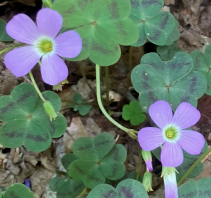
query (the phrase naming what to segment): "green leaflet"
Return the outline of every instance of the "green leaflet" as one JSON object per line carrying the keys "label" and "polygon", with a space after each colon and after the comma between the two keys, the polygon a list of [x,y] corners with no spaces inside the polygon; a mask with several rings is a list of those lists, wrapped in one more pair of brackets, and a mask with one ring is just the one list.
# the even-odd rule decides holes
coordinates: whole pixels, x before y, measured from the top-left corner
{"label": "green leaflet", "polygon": [[66,176],[64,175],[61,177],[58,175],[52,179],[49,184],[51,190],[55,192],[57,192],[57,198],[75,198],[82,192],[85,187],[83,183],[79,181],[71,179],[66,175]]}
{"label": "green leaflet", "polygon": [[87,198],[110,198],[148,198],[148,195],[145,189],[142,184],[138,181],[131,179],[126,179],[122,181],[117,185],[116,189],[113,187],[107,184],[101,184],[97,186],[88,194]]}
{"label": "green leaflet", "polygon": [[81,95],[77,93],[77,94],[74,95],[73,99],[74,103],[70,103],[69,105],[72,109],[73,108],[74,111],[79,111],[79,114],[83,116],[87,115],[90,110],[92,107],[92,105],[86,104],[85,105],[83,99]]}
{"label": "green leaflet", "polygon": [[168,12],[160,11],[163,6],[163,0],[131,0],[131,3],[132,9],[130,17],[134,22],[138,28],[139,32],[139,38],[137,42],[132,45],[135,46],[142,46],[147,40],[147,39],[154,44],[163,46],[164,45],[171,45],[174,41],[178,39],[180,34],[178,28],[178,23],[175,19],[172,14]]}
{"label": "green leaflet", "polygon": [[182,185],[178,188],[179,197],[183,198],[183,197],[200,198],[207,198],[211,197],[211,178],[209,177],[205,178],[203,178],[196,181],[193,179],[189,180],[189,181]]}
{"label": "green leaflet", "polygon": [[211,45],[207,45],[205,49],[205,53],[201,53],[203,52],[197,50],[192,52],[190,54],[193,60],[193,71],[199,71],[205,75],[207,82],[207,89],[205,93],[209,95],[211,95]]}
{"label": "green leaflet", "polygon": [[134,68],[131,74],[131,80],[133,85],[135,89],[139,94],[139,100],[140,104],[144,111],[148,111],[149,106],[153,103],[158,100],[165,100],[169,102],[174,110],[182,102],[188,102],[196,107],[197,103],[197,99],[201,97],[204,93],[207,87],[206,77],[201,73],[196,71],[192,72],[191,71],[193,67],[192,59],[190,55],[183,52],[179,52],[175,54],[173,59],[169,61],[162,61],[159,56],[155,53],[149,53],[144,55],[141,60],[141,64]]}
{"label": "green leaflet", "polygon": [[93,62],[102,66],[108,66],[113,64],[117,62],[120,57],[121,52],[119,44],[124,45],[130,45],[138,40],[138,30],[136,26],[131,19],[128,18],[130,14],[131,10],[130,0],[87,0],[58,0],[53,4],[52,9],[57,10],[63,17],[64,22],[63,25],[64,28],[69,28],[73,29],[79,33],[82,39],[83,45],[82,51],[79,56],[73,59],[66,59],[69,60],[76,60],[74,61],[83,60],[89,58]]}
{"label": "green leaflet", "polygon": [[143,111],[138,101],[131,101],[129,105],[124,105],[123,109],[122,110],[122,116],[124,120],[130,120],[130,123],[133,125],[137,125],[145,121],[146,117],[143,113]]}
{"label": "green leaflet", "polygon": [[6,22],[4,20],[0,19],[0,41],[5,42],[10,42],[14,40],[14,39],[9,36],[6,31]]}
{"label": "green leaflet", "polygon": [[174,57],[175,53],[179,52],[183,52],[182,51],[181,49],[177,47],[177,42],[175,42],[171,45],[167,46],[158,46],[157,48],[157,52],[160,56],[162,60],[166,61],[170,60]]}
{"label": "green leaflet", "polygon": [[7,188],[3,195],[4,198],[35,198],[34,194],[31,192],[29,188],[24,185],[20,183],[16,183],[14,184],[13,184]]}
{"label": "green leaflet", "polygon": [[[45,151],[51,143],[52,138],[56,138],[61,136],[65,132],[67,125],[66,120],[63,115],[59,113],[56,119],[51,122],[44,110],[42,100],[38,96],[34,88],[31,84],[22,83],[14,88],[10,96],[4,96],[0,97],[0,120],[5,123],[0,127],[0,141],[3,146],[10,148],[14,148],[19,147],[23,145],[29,150],[36,152]],[[44,98],[50,101],[54,107],[55,111],[58,112],[61,107],[61,103],[60,99],[56,93],[49,91],[43,92]]]}

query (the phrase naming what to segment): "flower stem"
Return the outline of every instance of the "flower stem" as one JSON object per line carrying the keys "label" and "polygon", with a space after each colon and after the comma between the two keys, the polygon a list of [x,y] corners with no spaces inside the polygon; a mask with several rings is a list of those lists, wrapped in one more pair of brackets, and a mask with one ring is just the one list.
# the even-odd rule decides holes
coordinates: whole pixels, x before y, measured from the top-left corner
{"label": "flower stem", "polygon": [[77,198],[82,198],[87,192],[87,188],[85,188]]}
{"label": "flower stem", "polygon": [[106,102],[107,102],[106,106],[109,106],[109,68],[107,67],[105,67],[105,73],[106,87]]}
{"label": "flower stem", "polygon": [[[142,156],[141,152],[139,152],[139,156],[138,167],[137,166],[138,171],[137,169],[136,180],[140,181],[139,180],[141,174],[142,166]],[[140,149],[140,148],[139,147],[139,149]]]}
{"label": "flower stem", "polygon": [[52,6],[52,1],[50,0],[44,0],[42,1],[44,5],[48,8],[51,8]]}
{"label": "flower stem", "polygon": [[198,164],[198,163],[202,161],[204,157],[205,158],[211,151],[211,146],[207,151],[202,154],[194,163],[183,176],[180,180],[177,185],[180,186],[183,182],[194,169]]}
{"label": "flower stem", "polygon": [[100,66],[96,64],[96,84],[97,100],[98,104],[100,108],[100,109],[106,118],[116,126],[125,132],[131,137],[134,139],[137,139],[136,133],[138,133],[138,132],[132,129],[129,129],[123,126],[117,122],[108,114],[104,108],[103,104],[102,103],[101,96],[100,81],[101,83],[100,78]]}
{"label": "flower stem", "polygon": [[0,50],[0,55],[13,49],[20,46],[23,46],[23,44],[16,44],[18,45],[14,45],[6,48],[1,51]]}
{"label": "flower stem", "polygon": [[32,72],[30,70],[29,75],[30,77],[35,89],[40,97],[43,101],[43,102],[47,102],[40,91],[37,85],[33,76]]}

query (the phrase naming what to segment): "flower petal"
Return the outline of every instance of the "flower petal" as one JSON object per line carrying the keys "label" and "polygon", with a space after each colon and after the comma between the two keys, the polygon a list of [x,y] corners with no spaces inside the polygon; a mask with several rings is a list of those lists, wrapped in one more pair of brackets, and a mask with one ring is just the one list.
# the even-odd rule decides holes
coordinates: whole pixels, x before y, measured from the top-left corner
{"label": "flower petal", "polygon": [[152,119],[155,123],[156,125],[162,129],[168,124],[171,123],[172,119],[172,111],[171,107],[168,102],[160,100],[152,104],[149,109],[149,114]]}
{"label": "flower petal", "polygon": [[162,130],[154,127],[145,127],[140,130],[138,134],[138,139],[139,143],[143,150],[149,151],[153,150],[158,147],[162,145],[165,141],[162,134]]}
{"label": "flower petal", "polygon": [[23,76],[29,73],[29,72],[36,64],[39,60],[41,55],[37,54],[33,46],[23,46],[25,47],[20,47],[13,50],[7,53],[4,58],[4,62],[7,68],[17,77]]}
{"label": "flower petal", "polygon": [[55,54],[53,55],[43,56],[41,63],[41,72],[42,78],[44,82],[50,85],[55,85],[66,79],[68,75],[68,69],[66,65],[62,59],[56,55]]}
{"label": "flower petal", "polygon": [[203,135],[198,132],[189,130],[182,130],[181,132],[181,136],[178,142],[181,147],[187,152],[192,155],[195,155],[200,154],[201,151],[204,146],[205,142]]}
{"label": "flower petal", "polygon": [[56,46],[56,54],[58,54],[60,56],[68,58],[73,58],[79,55],[82,49],[82,41],[80,35],[75,31],[68,31],[61,34],[57,37],[55,38]]}
{"label": "flower petal", "polygon": [[15,16],[7,23],[6,30],[9,35],[17,41],[29,44],[33,44],[36,39],[38,38],[39,34],[38,28],[37,28],[35,24],[27,15],[23,14],[19,14]]}
{"label": "flower petal", "polygon": [[183,153],[181,148],[179,144],[175,143],[173,143],[165,142],[161,151],[161,161],[163,166],[170,167],[176,167],[182,164],[183,160]]}
{"label": "flower petal", "polygon": [[48,8],[43,8],[45,9],[42,9],[38,12],[36,20],[38,28],[41,34],[55,38],[56,36],[59,32],[62,26],[63,21],[62,17],[58,12]]}
{"label": "flower petal", "polygon": [[194,107],[190,104],[186,102],[182,102],[177,108],[174,114],[172,121],[174,123],[181,129],[189,128],[190,127],[197,123],[201,116],[199,111]]}

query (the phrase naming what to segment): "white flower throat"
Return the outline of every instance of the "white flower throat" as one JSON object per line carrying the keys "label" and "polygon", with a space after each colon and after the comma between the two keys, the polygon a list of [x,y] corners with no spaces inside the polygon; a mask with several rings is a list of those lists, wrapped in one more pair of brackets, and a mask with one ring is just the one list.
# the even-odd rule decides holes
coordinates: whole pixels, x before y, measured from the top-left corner
{"label": "white flower throat", "polygon": [[177,128],[177,126],[173,124],[170,124],[166,126],[163,130],[163,135],[165,140],[169,142],[175,142],[179,139],[180,135],[180,130],[178,126]]}

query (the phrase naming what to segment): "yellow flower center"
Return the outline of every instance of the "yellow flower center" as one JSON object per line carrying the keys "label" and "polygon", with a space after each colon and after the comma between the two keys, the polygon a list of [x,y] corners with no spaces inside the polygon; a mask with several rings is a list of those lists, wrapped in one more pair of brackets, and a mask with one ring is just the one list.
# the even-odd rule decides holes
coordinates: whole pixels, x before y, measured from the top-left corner
{"label": "yellow flower center", "polygon": [[165,129],[165,134],[167,138],[172,139],[176,138],[178,134],[178,132],[176,128],[172,126],[169,126],[169,127]]}
{"label": "yellow flower center", "polygon": [[167,131],[166,132],[166,136],[170,138],[173,137],[174,133],[173,131],[169,130]]}
{"label": "yellow flower center", "polygon": [[44,53],[48,53],[48,52],[52,51],[53,46],[51,41],[46,40],[42,40],[39,45],[40,50]]}

